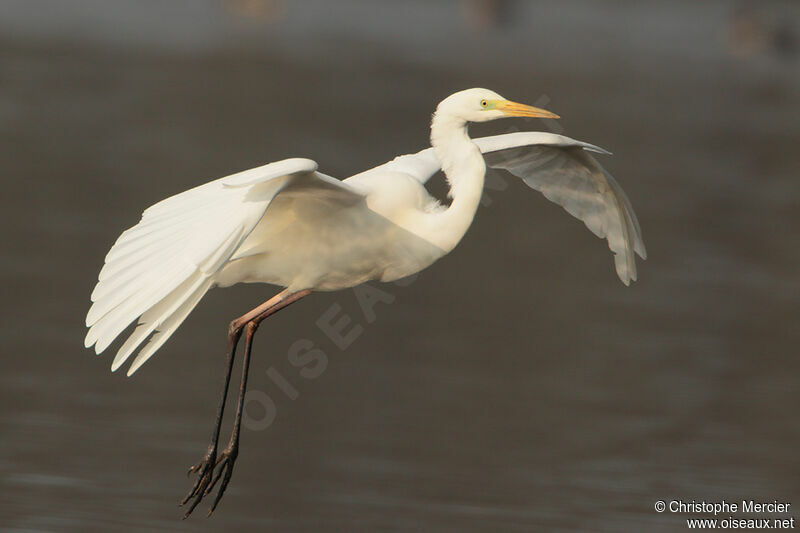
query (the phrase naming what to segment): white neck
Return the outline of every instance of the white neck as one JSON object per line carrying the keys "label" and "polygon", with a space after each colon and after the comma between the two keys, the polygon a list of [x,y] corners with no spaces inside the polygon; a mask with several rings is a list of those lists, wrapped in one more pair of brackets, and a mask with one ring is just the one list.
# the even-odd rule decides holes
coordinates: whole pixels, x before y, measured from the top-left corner
{"label": "white neck", "polygon": [[431,128],[431,143],[440,162],[450,187],[449,195],[452,199],[451,205],[444,211],[432,215],[431,226],[437,244],[446,252],[450,252],[460,241],[468,229],[474,217],[480,202],[483,190],[485,173],[485,164],[481,152],[468,136],[466,121],[447,114],[436,113],[433,117]]}

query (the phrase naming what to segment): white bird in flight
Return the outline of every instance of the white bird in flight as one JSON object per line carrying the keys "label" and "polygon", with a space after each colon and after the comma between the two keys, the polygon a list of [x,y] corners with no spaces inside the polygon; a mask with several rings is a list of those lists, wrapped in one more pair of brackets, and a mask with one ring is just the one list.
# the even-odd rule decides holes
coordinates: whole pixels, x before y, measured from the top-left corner
{"label": "white bird in flight", "polygon": [[[511,117],[560,118],[549,111],[513,102],[488,89],[473,88],[452,94],[438,105],[431,121],[430,148],[391,161],[341,181],[319,172],[316,161],[300,158],[287,159],[224,177],[168,198],[144,210],[139,223],[122,233],[106,256],[85,322],[89,330],[84,343],[100,354],[135,320],[136,327],[117,352],[111,367],[115,371],[139,350],[127,372],[130,376],[166,342],[210,288],[245,282],[263,282],[284,288],[276,296],[229,323],[225,381],[209,448],[202,460],[189,470],[199,476],[183,503],[192,501],[184,517],[223,479],[209,513],[215,509],[229,481],[238,452],[239,435],[253,335],[262,320],[314,291],[331,291],[352,287],[370,280],[389,282],[417,273],[454,249],[469,228],[481,199],[487,166],[509,171],[584,222],[597,237],[606,238],[613,254],[617,273],[624,285],[637,278],[634,253],[646,257],[639,224],[627,197],[614,179],[589,153],[609,153],[596,146],[547,132],[520,132],[475,139],[468,137],[468,123]],[[219,434],[237,343],[245,332],[244,360],[234,427],[226,449],[218,451]],[[450,205],[442,205],[426,191],[425,182],[442,169],[449,185]]]}

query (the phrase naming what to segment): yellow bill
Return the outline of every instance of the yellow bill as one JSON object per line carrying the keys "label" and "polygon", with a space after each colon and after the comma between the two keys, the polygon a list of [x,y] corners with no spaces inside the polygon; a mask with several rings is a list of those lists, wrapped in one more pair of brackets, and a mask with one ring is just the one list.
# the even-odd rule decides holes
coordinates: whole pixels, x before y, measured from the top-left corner
{"label": "yellow bill", "polygon": [[496,103],[495,109],[500,110],[508,116],[517,117],[522,117],[545,118],[556,119],[560,118],[559,115],[543,109],[511,101],[504,100]]}

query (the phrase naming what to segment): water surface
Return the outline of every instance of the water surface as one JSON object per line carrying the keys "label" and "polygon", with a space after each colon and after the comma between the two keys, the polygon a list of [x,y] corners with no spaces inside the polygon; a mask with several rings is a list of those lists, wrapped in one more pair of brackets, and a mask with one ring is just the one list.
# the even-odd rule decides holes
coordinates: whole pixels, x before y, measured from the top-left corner
{"label": "water surface", "polygon": [[[0,527],[13,531],[205,530],[344,531],[670,531],[683,529],[682,517],[652,511],[656,499],[776,499],[800,505],[798,323],[800,80],[796,51],[770,36],[776,25],[797,29],[797,3],[764,2],[755,45],[736,37],[737,4],[726,2],[571,2],[501,4],[497,18],[482,19],[457,3],[342,3],[335,11],[322,2],[275,3],[211,2],[139,3],[77,2],[67,11],[60,2],[6,2],[0,22],[0,136],[5,155],[1,217],[3,230],[0,400]],[[266,431],[246,430],[232,483],[214,518],[181,522],[177,501],[189,487],[184,470],[201,457],[213,422],[228,321],[273,294],[267,285],[212,291],[166,346],[131,379],[109,372],[111,356],[97,358],[82,347],[88,298],[105,253],[121,230],[135,223],[143,208],[168,195],[225,174],[293,155],[315,158],[327,174],[343,177],[426,145],[429,116],[436,102],[454,90],[477,85],[554,110],[565,118],[551,127],[616,153],[602,161],[623,185],[639,215],[650,258],[639,265],[640,280],[627,289],[617,281],[608,249],[578,222],[509,176],[504,190],[491,190],[463,244],[408,286],[376,285],[393,299],[366,317],[352,291],[313,296],[264,324],[257,339],[250,386],[275,402],[276,418]],[[322,376],[306,380],[286,357],[297,339],[309,339],[329,357]],[[316,322],[336,304],[364,331],[343,351]],[[517,121],[472,128],[475,135],[549,127],[542,121]],[[292,401],[267,373],[281,375],[298,393]],[[251,404],[253,421],[265,413]]]}

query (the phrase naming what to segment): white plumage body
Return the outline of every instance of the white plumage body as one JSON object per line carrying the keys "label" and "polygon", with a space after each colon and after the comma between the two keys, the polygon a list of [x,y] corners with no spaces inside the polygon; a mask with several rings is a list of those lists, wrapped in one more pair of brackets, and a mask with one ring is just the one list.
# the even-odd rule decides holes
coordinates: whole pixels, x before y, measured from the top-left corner
{"label": "white plumage body", "polygon": [[[317,171],[317,163],[308,159],[289,159],[228,176],[171,197],[145,210],[139,223],[122,234],[107,255],[88,311],[86,344],[101,353],[134,321],[138,325],[115,355],[112,367],[115,371],[142,345],[127,374],[135,372],[172,334],[210,288],[244,282],[262,282],[286,287],[289,291],[342,289],[370,280],[392,281],[421,271],[454,248],[466,232],[476,212],[482,193],[486,164],[508,170],[583,221],[598,236],[607,238],[615,257],[617,273],[625,284],[636,277],[634,252],[646,256],[637,220],[621,188],[586,152],[603,150],[559,135],[544,133],[517,133],[472,140],[467,135],[466,122],[499,119],[500,111],[481,109],[487,98],[502,98],[490,91],[474,89],[455,94],[440,104],[432,124],[432,148],[398,158],[341,182]],[[424,183],[442,168],[451,187],[452,204],[443,207],[425,191]]]}
{"label": "white plumage body", "polygon": [[405,207],[411,206],[422,214],[437,203],[427,193],[424,186],[407,174],[389,171],[372,173],[369,179],[344,180],[343,185],[349,186],[354,194],[343,194],[339,191],[318,195],[308,195],[304,183],[289,187],[276,197],[259,222],[215,278],[218,286],[227,286],[240,282],[264,282],[288,288],[292,291],[313,287],[317,290],[328,291],[346,288],[369,280],[392,281],[412,274],[428,266],[446,252],[405,228],[411,224]]}

